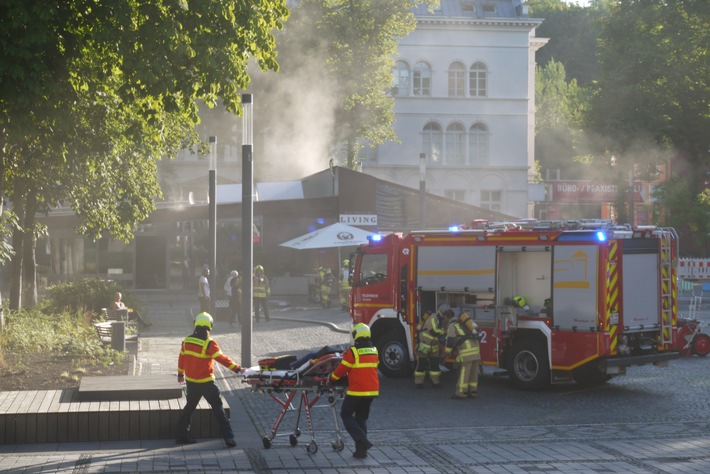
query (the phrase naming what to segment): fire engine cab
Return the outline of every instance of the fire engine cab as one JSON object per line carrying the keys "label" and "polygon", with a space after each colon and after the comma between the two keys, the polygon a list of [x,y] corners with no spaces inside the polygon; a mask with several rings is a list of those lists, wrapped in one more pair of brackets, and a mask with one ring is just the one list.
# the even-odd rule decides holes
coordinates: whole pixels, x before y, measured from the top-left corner
{"label": "fire engine cab", "polygon": [[[673,347],[677,317],[676,265],[678,252],[677,233],[671,228],[614,226],[610,223],[596,222],[592,225],[568,221],[564,223],[533,223],[468,230],[436,230],[374,236],[369,243],[358,248],[351,259],[351,281],[350,312],[354,323],[368,323],[381,358],[380,370],[389,377],[405,377],[412,373],[418,325],[423,312],[435,312],[443,303],[474,318],[481,333],[481,357],[484,365],[497,367],[522,389],[538,389],[560,382],[601,383],[613,376],[623,375],[628,366],[650,364],[668,366],[668,361],[678,356]],[[523,308],[513,299],[520,296],[526,300]]]}

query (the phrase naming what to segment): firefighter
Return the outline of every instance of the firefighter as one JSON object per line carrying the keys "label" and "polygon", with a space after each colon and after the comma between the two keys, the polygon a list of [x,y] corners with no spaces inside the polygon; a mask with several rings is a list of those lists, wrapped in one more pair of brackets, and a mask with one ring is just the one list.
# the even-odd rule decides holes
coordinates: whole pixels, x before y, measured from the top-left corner
{"label": "firefighter", "polygon": [[350,263],[349,259],[344,259],[342,263],[342,267],[339,276],[340,283],[339,294],[341,307],[344,311],[348,309],[349,296],[351,288],[349,280],[350,270]]}
{"label": "firefighter", "polygon": [[414,382],[417,389],[423,388],[427,374],[428,374],[433,387],[440,388],[441,369],[439,368],[440,354],[439,342],[445,333],[445,326],[449,318],[453,316],[453,311],[449,309],[440,310],[435,313],[425,312],[422,316],[421,326],[417,333],[418,341],[416,348],[416,358],[417,362],[414,374]]}
{"label": "firefighter", "polygon": [[186,403],[182,411],[176,427],[176,444],[192,444],[196,441],[190,437],[190,425],[191,417],[203,396],[209,403],[217,419],[225,444],[231,448],[236,446],[230,422],[224,410],[219,388],[215,382],[215,377],[213,367],[213,360],[239,374],[243,370],[237,363],[222,353],[218,343],[209,336],[213,325],[213,317],[204,311],[195,316],[194,332],[183,340],[178,360],[178,383],[187,384]]}
{"label": "firefighter", "polygon": [[324,309],[330,308],[330,295],[332,288],[334,277],[330,268],[326,268],[320,267],[319,271],[320,283],[321,305]]}
{"label": "firefighter", "polygon": [[270,321],[270,318],[268,310],[267,299],[270,295],[270,290],[269,281],[264,272],[264,267],[261,265],[257,265],[254,270],[253,283],[253,300],[255,321],[260,322],[260,306],[263,310],[264,316],[266,321]]}
{"label": "firefighter", "polygon": [[328,383],[336,383],[347,375],[348,385],[341,409],[341,417],[345,428],[355,443],[356,449],[352,455],[356,458],[367,458],[367,452],[373,445],[367,438],[367,422],[373,400],[379,395],[379,379],[378,370],[379,358],[377,349],[371,341],[371,333],[369,327],[362,323],[354,325],[352,332],[354,343],[344,354],[341,362],[330,375]]}
{"label": "firefighter", "polygon": [[457,380],[455,394],[450,398],[458,400],[469,398],[476,398],[478,390],[478,374],[480,362],[480,354],[479,335],[476,324],[466,312],[462,312],[458,318],[454,318],[448,325],[445,354],[450,355],[454,350],[458,351],[456,360],[459,364],[459,375]]}

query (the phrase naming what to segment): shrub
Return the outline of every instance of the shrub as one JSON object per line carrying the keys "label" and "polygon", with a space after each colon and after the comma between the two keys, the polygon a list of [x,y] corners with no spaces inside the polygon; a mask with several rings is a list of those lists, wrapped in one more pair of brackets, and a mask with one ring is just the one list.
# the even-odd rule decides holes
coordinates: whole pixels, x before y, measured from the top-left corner
{"label": "shrub", "polygon": [[44,311],[48,313],[61,313],[66,311],[73,313],[88,311],[94,314],[98,314],[102,308],[109,308],[116,292],[120,291],[123,295],[122,299],[126,305],[137,310],[143,315],[143,305],[131,295],[126,293],[117,283],[98,279],[83,279],[75,281],[64,282],[53,286],[48,289],[49,297],[44,303]]}
{"label": "shrub", "polygon": [[9,353],[18,354],[40,352],[52,352],[70,356],[87,356],[93,359],[102,361],[106,364],[111,361],[118,362],[122,359],[123,354],[103,345],[98,338],[93,327],[88,321],[87,314],[80,312],[63,312],[59,314],[48,314],[37,309],[22,309],[17,311],[11,311],[6,314],[6,325],[0,341],[0,354]]}

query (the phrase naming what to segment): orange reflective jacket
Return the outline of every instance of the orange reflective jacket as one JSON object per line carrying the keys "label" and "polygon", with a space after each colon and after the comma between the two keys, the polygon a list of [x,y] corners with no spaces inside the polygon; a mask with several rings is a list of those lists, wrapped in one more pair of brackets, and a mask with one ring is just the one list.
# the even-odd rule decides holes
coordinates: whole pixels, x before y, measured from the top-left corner
{"label": "orange reflective jacket", "polygon": [[187,381],[191,382],[200,383],[209,382],[215,379],[213,365],[214,360],[233,371],[240,369],[239,365],[223,354],[217,342],[211,338],[201,339],[193,335],[184,338],[179,356],[178,363],[178,374],[184,374]]}
{"label": "orange reflective jacket", "polygon": [[377,369],[379,361],[378,353],[376,347],[362,347],[358,348],[353,346],[343,355],[343,359],[331,375],[330,380],[334,382],[348,374],[348,384],[347,395],[356,396],[378,396],[379,392],[379,378]]}

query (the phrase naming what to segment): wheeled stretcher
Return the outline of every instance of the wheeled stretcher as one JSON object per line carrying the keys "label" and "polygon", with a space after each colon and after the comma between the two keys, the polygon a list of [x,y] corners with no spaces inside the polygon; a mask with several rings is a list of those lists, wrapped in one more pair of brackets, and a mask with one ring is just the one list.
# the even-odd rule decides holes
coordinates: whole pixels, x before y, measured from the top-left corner
{"label": "wheeled stretcher", "polygon": [[309,454],[314,454],[318,451],[311,414],[311,409],[322,397],[327,395],[328,406],[332,412],[336,434],[336,439],[331,444],[335,451],[342,451],[344,444],[340,432],[336,408],[337,400],[342,398],[345,386],[333,386],[328,384],[329,375],[339,364],[342,359],[342,353],[336,352],[305,361],[299,367],[286,370],[266,370],[258,366],[247,369],[242,375],[244,383],[251,385],[252,390],[266,393],[281,406],[281,410],[272,427],[271,433],[262,438],[264,448],[269,449],[286,412],[294,410],[294,403],[298,404],[295,427],[293,433],[289,435],[290,446],[296,446],[301,432],[299,426],[302,410],[304,410],[309,430],[311,434],[311,440],[306,449]]}

